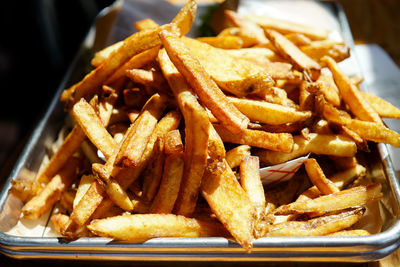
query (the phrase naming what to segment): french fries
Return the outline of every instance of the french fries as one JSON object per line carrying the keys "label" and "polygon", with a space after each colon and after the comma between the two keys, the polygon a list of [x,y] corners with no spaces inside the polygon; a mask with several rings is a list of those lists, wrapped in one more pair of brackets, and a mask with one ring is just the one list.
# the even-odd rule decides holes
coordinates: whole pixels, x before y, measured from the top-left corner
{"label": "french fries", "polygon": [[[55,204],[59,207],[51,219],[56,231],[64,237],[101,236],[133,242],[141,242],[156,237],[232,237],[249,253],[256,238],[274,236],[360,236],[370,234],[359,225],[370,216],[369,203],[382,199],[382,187],[359,162],[364,162],[360,150],[368,150],[367,141],[384,142],[400,148],[400,136],[382,123],[381,117],[400,118],[400,110],[381,99],[358,90],[360,79],[348,78],[336,64],[349,56],[349,50],[345,44],[328,40],[325,30],[257,16],[242,16],[227,10],[226,16],[233,26],[222,31],[218,36],[194,39],[183,36],[191,29],[197,8],[195,0],[190,0],[169,24],[159,25],[149,18],[134,24],[139,32],[98,52],[91,62],[96,68],[76,84],[64,91],[61,98],[74,119],[72,130],[65,139],[57,142],[59,148],[35,177],[31,174],[14,181],[10,191],[25,203],[22,212],[26,219],[38,219]],[[284,170],[285,162],[308,155],[304,170],[295,165],[292,170]],[[267,185],[262,184],[279,172],[284,173]],[[261,168],[284,163],[272,170]],[[294,177],[287,181],[279,182],[294,172]],[[333,76],[321,70],[326,65]],[[271,171],[271,177],[264,176],[266,171]]]}

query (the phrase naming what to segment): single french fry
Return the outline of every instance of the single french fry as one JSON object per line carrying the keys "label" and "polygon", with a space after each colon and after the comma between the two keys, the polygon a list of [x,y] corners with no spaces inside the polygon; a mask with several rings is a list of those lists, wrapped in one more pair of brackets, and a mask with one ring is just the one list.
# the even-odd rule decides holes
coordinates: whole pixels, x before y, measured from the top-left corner
{"label": "single french fry", "polygon": [[280,32],[281,34],[300,33],[313,40],[323,40],[328,38],[329,31],[325,29],[313,26],[299,24],[291,22],[270,17],[253,15],[254,14],[246,16],[248,19],[256,23],[266,30],[267,29],[271,29]]}
{"label": "single french fry", "polygon": [[188,218],[171,214],[135,214],[133,215],[127,215],[117,216],[99,220],[93,220],[89,226],[88,224],[88,229],[97,235],[114,238],[120,240],[126,240],[139,242],[156,237],[201,237],[214,236],[225,232],[223,228],[219,223],[202,221],[196,219]]}
{"label": "single french fry", "polygon": [[363,97],[364,97],[376,112],[378,113],[380,117],[387,118],[391,118],[400,119],[400,109],[397,108],[388,102],[379,97],[372,94],[366,92],[362,92]]}
{"label": "single french fry", "polygon": [[45,183],[49,182],[52,177],[57,173],[57,171],[61,169],[69,158],[77,151],[82,143],[86,138],[85,133],[79,125],[75,125],[71,132],[68,135],[61,146],[57,151],[51,158],[49,163],[44,167],[38,175],[36,179],[37,183]]}
{"label": "single french fry", "polygon": [[356,223],[361,217],[364,213],[365,209],[361,208],[356,209],[351,209],[338,214],[320,217],[306,221],[289,221],[271,226],[268,230],[269,230],[266,236],[320,236],[327,235],[334,232],[340,231],[349,227]]}
{"label": "single french fry", "polygon": [[82,175],[77,190],[73,203],[73,208],[75,209],[79,202],[82,198],[83,196],[89,188],[91,184],[95,181],[95,176],[91,174],[87,175]]}
{"label": "single french fry", "polygon": [[182,152],[183,150],[183,145],[181,137],[179,130],[176,129],[169,132],[164,136],[165,139],[164,150],[167,155],[172,154],[176,152]]}
{"label": "single french fry", "polygon": [[275,52],[270,49],[266,48],[244,48],[240,49],[234,49],[226,50],[225,53],[237,58],[250,61],[259,65],[265,65],[271,62],[283,61],[282,60],[282,58],[275,53]]}
{"label": "single french fry", "polygon": [[57,202],[60,198],[62,192],[68,188],[77,177],[78,169],[81,164],[81,160],[72,156],[66,163],[59,171],[50,181],[42,191],[27,202],[22,209],[22,211],[24,218],[31,219],[38,219]]}
{"label": "single french fry", "polygon": [[91,65],[95,67],[97,67],[103,63],[111,54],[112,53],[117,50],[123,45],[123,41],[119,41],[121,42],[117,42],[107,47],[106,47],[99,51],[95,53],[95,54],[92,60],[91,61]]}
{"label": "single french fry", "polygon": [[[190,50],[190,54],[198,60],[203,68],[220,88],[225,91],[240,97],[246,96],[247,94],[259,92],[268,88],[274,86],[274,81],[267,72],[261,67],[255,64],[249,64],[249,60],[243,60],[231,55],[228,50],[219,49],[198,41],[194,39],[183,37],[182,41],[185,47]],[[219,60],[210,60],[210,58],[214,58]],[[197,91],[194,87],[193,91]]]}
{"label": "single french fry", "polygon": [[219,36],[215,37],[199,37],[195,39],[201,42],[206,43],[214,47],[224,49],[239,49],[243,47],[243,41],[240,37],[236,36]]}
{"label": "single french fry", "polygon": [[311,44],[312,40],[303,34],[301,33],[290,33],[285,35],[285,37],[290,41],[297,46],[305,46]]}
{"label": "single french fry", "polygon": [[321,60],[326,63],[332,74],[341,96],[343,100],[349,107],[352,113],[356,116],[362,120],[375,122],[379,124],[383,124],[383,123],[377,112],[376,112],[364,98],[362,94],[358,89],[349,79],[339,68],[337,64],[332,58],[325,56]]}
{"label": "single french fry", "polygon": [[[366,170],[362,165],[356,164],[356,166],[350,168],[344,171],[335,174],[328,179],[340,190],[343,189],[346,185],[350,184],[353,180],[361,176],[365,176],[366,172]],[[313,186],[308,189],[299,195],[299,197],[295,200],[298,201],[306,201],[318,197],[322,194],[321,193],[316,186]]]}
{"label": "single french fry", "polygon": [[324,40],[320,41],[314,41],[307,45],[299,47],[302,51],[311,58],[316,61],[319,62],[323,56],[329,56],[333,58],[337,62],[342,61],[350,56],[350,48],[345,44],[341,42],[337,42],[329,40]]}
{"label": "single french fry", "polygon": [[339,90],[336,85],[332,77],[327,75],[320,75],[320,76],[317,81],[318,85],[318,89],[323,95],[326,100],[330,103],[335,106],[340,106],[340,101]]}
{"label": "single french fry", "polygon": [[148,101],[143,108],[140,115],[138,119],[136,119],[135,123],[131,125],[127,131],[126,136],[122,144],[115,161],[116,166],[123,167],[133,167],[138,165],[145,150],[150,137],[152,133],[156,126],[158,120],[161,116],[165,108],[165,97],[155,94]]}
{"label": "single french fry", "polygon": [[147,30],[151,29],[156,28],[159,26],[155,21],[149,18],[147,18],[135,22],[135,28],[139,31]]}
{"label": "single french fry", "polygon": [[171,213],[174,207],[179,192],[184,168],[183,151],[175,151],[175,152],[167,156],[165,160],[163,174],[158,192],[155,196],[149,211],[151,213]]}
{"label": "single french fry", "polygon": [[247,194],[250,200],[254,206],[256,212],[256,216],[254,228],[254,233],[256,238],[260,237],[263,230],[262,224],[261,224],[264,219],[265,215],[266,200],[265,199],[263,186],[260,177],[260,172],[259,161],[258,157],[250,156],[245,156],[240,165],[240,183],[242,187]]}
{"label": "single french fry", "polygon": [[161,45],[161,42],[158,33],[163,30],[168,30],[173,31],[180,35],[186,34],[189,30],[194,20],[195,14],[197,7],[196,1],[190,0],[180,11],[170,24],[163,25],[157,28],[138,32],[133,34],[124,40],[120,48],[116,50],[99,66],[94,70],[85,76],[82,81],[65,90],[62,94],[61,99],[63,101],[72,101],[73,104],[83,97],[92,95],[116,70],[134,56],[151,48]]}
{"label": "single french fry", "polygon": [[299,121],[303,121],[311,117],[311,112],[307,111],[296,111],[295,109],[276,104],[254,100],[237,98],[233,97],[228,97],[228,100],[234,104],[238,109],[252,121],[264,123],[272,125],[276,125],[295,122]]}
{"label": "single french fry", "polygon": [[262,131],[256,130],[245,129],[240,133],[234,134],[222,126],[215,123],[213,126],[224,142],[246,145],[277,151],[290,152],[293,146],[293,136],[288,133],[270,133]]}
{"label": "single french fry", "polygon": [[248,126],[248,118],[241,113],[228,101],[226,97],[200,64],[197,59],[193,57],[180,39],[165,31],[160,33],[162,41],[170,59],[188,83],[193,89],[199,97],[202,102],[208,107],[221,123],[233,132],[239,132]]}
{"label": "single french fry", "polygon": [[304,162],[306,171],[311,181],[318,189],[322,194],[326,195],[334,193],[339,192],[339,190],[333,182],[328,179],[327,179],[318,163],[315,159],[311,158],[309,159],[308,159]]}
{"label": "single french fry", "polygon": [[282,124],[280,125],[271,125],[255,123],[250,122],[248,126],[248,128],[253,130],[257,130],[274,133],[292,133],[300,131],[303,127],[303,123]]}
{"label": "single french fry", "polygon": [[70,188],[62,192],[59,201],[59,203],[62,208],[65,209],[66,212],[71,213],[73,209],[73,201],[75,197],[76,191],[76,190]]}
{"label": "single french fry", "polygon": [[239,244],[248,251],[252,250],[253,236],[253,227],[255,211],[253,206],[247,195],[238,182],[234,174],[225,160],[221,162],[216,161],[209,164],[206,169],[201,186],[201,192],[218,219],[229,231]]}
{"label": "single french fry", "polygon": [[289,153],[274,151],[263,150],[256,153],[259,157],[261,161],[269,165],[273,165],[285,162],[298,157],[311,153],[326,155],[339,156],[349,157],[354,156],[357,151],[357,146],[352,140],[347,137],[342,135],[324,134],[320,134],[310,133],[308,141],[301,136],[293,136],[294,143],[293,148]]}
{"label": "single french fry", "polygon": [[279,33],[273,30],[265,30],[266,35],[271,41],[284,58],[288,59],[295,67],[302,71],[307,71],[312,79],[315,80],[319,77],[321,66],[316,62],[305,54],[285,37]]}
{"label": "single french fry", "polygon": [[103,154],[107,159],[111,156],[116,146],[116,142],[114,140],[104,127],[100,119],[93,108],[82,98],[81,100],[74,105],[72,110],[72,114],[77,122],[78,122],[82,129],[91,141]]}
{"label": "single french fry", "polygon": [[327,212],[340,210],[363,205],[371,202],[376,201],[382,198],[381,186],[379,183],[375,183],[365,186],[359,186],[348,189],[335,193],[329,195],[325,195],[305,202],[301,201],[291,203],[280,207],[275,210],[275,214],[277,215],[300,214],[310,212]]}
{"label": "single french fry", "polygon": [[261,44],[265,45],[270,43],[268,39],[265,37],[263,29],[258,25],[252,21],[246,18],[239,15],[235,12],[231,10],[225,10],[225,15],[230,22],[235,26],[240,28],[240,29],[246,33],[245,36],[252,41],[254,42],[251,43],[247,42],[249,47],[250,46]]}
{"label": "single french fry", "polygon": [[143,174],[143,194],[144,198],[148,201],[152,201],[155,195],[160,184],[161,179],[163,174],[163,168],[165,159],[164,146],[165,141],[163,136],[159,136],[154,146],[153,153],[152,151],[151,159],[148,164]]}
{"label": "single french fry", "polygon": [[[131,69],[126,71],[126,73],[127,77],[133,81],[133,82],[141,84],[145,86],[150,87],[154,89],[158,92],[167,93],[169,90],[168,85],[162,73],[155,71],[151,71],[140,69]],[[158,50],[157,53],[158,55]]]}
{"label": "single french fry", "polygon": [[247,156],[250,156],[250,151],[251,147],[248,145],[240,145],[230,150],[226,153],[226,160],[228,164],[232,169],[239,166],[244,158]]}
{"label": "single french fry", "polygon": [[332,122],[343,125],[353,131],[357,134],[363,139],[372,141],[376,142],[380,142],[389,144],[395,147],[400,147],[400,135],[384,126],[383,124],[369,121],[365,121],[353,119],[343,115],[341,111],[330,105],[325,103],[323,109],[323,115],[325,119]]}

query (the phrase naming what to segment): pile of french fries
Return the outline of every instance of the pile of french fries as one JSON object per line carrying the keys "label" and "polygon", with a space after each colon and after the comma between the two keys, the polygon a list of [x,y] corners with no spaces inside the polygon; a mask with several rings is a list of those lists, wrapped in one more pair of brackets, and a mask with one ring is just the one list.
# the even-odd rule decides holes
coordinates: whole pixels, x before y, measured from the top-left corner
{"label": "pile of french fries", "polygon": [[[57,204],[51,219],[57,232],[64,237],[101,236],[138,242],[157,237],[197,237],[220,236],[232,238],[249,252],[256,238],[272,236],[338,236],[369,235],[367,231],[353,226],[363,217],[367,204],[382,198],[381,185],[368,178],[358,151],[368,151],[368,141],[381,142],[400,147],[400,136],[386,127],[380,117],[400,118],[400,110],[378,97],[359,91],[360,77],[347,77],[336,64],[349,56],[349,48],[343,43],[327,40],[329,31],[265,17],[241,16],[230,10],[225,14],[230,26],[216,36],[193,39],[184,36],[192,26],[197,6],[195,0],[190,0],[171,22],[161,26],[149,19],[136,22],[138,31],[124,40],[98,52],[92,60],[93,70],[79,82],[64,91],[61,97],[75,124],[57,151],[40,171],[34,181],[14,181],[10,191],[26,202],[21,212],[26,219],[37,219]],[[260,178],[260,167],[282,163],[311,153],[311,157],[305,161],[305,168],[288,181],[264,187]]]}

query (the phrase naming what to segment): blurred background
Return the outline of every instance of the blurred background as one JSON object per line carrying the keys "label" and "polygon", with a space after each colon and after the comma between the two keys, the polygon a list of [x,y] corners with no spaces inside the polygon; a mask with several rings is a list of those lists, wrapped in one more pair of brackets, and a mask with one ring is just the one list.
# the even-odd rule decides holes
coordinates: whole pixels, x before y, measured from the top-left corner
{"label": "blurred background", "polygon": [[[0,83],[1,91],[0,118],[0,171],[0,177],[6,175],[21,150],[31,131],[40,119],[47,107],[73,58],[96,16],[103,8],[113,3],[113,0],[71,0],[67,1],[45,0],[28,0],[24,1],[3,1],[0,10],[0,26],[1,30],[0,47]],[[400,0],[339,0],[347,15],[356,44],[364,44],[375,43],[381,46],[400,67]],[[169,0],[173,2],[182,2],[182,0]],[[0,262],[5,259],[0,255]],[[206,3],[214,0],[205,0]]]}

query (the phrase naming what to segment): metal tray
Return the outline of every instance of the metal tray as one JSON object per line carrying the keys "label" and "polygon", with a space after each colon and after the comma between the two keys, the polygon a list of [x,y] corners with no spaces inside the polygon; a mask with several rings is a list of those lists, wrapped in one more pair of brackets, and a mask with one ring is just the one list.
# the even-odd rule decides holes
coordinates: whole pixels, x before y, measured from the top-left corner
{"label": "metal tray", "polygon": [[[86,72],[93,53],[107,43],[107,37],[115,33],[115,27],[110,27],[115,21],[124,3],[118,1],[114,5],[102,11],[84,41],[80,50],[61,83],[46,113],[34,131],[3,187],[0,196],[0,252],[11,257],[18,258],[79,259],[170,261],[168,260],[193,261],[341,261],[350,261],[354,262],[378,260],[392,253],[400,244],[400,222],[398,216],[400,209],[400,188],[386,145],[378,144],[375,150],[376,164],[380,165],[384,172],[388,186],[388,191],[391,196],[391,208],[395,216],[385,227],[381,233],[369,236],[357,237],[274,237],[262,238],[255,241],[252,253],[246,253],[239,245],[224,238],[156,238],[143,243],[116,242],[106,238],[81,238],[75,241],[68,241],[62,238],[50,237],[22,237],[8,235],[4,233],[17,223],[22,203],[13,196],[8,195],[11,179],[17,179],[22,170],[37,171],[45,153],[45,144],[54,140],[65,119],[63,104],[59,102],[59,97],[62,90],[80,79]],[[340,29],[341,35],[347,44],[354,48],[353,41],[345,14],[338,4],[331,2],[322,2],[318,4],[335,16]],[[148,4],[143,0],[133,3],[154,9],[153,3]],[[210,6],[199,6],[200,13],[206,11]],[[292,1],[291,6],[296,5],[300,1]],[[174,14],[169,12],[168,18]],[[266,3],[259,1],[260,5]]]}

